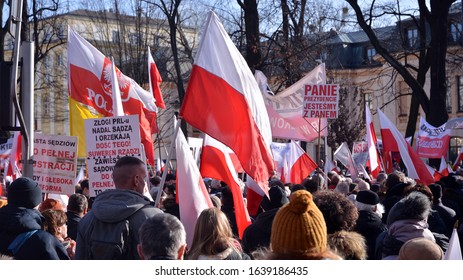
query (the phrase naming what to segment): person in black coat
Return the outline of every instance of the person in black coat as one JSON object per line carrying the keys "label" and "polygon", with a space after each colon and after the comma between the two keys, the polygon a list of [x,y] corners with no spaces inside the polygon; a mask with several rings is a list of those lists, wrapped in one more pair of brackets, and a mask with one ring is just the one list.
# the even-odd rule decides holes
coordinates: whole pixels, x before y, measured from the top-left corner
{"label": "person in black coat", "polygon": [[69,257],[64,246],[54,236],[47,232],[42,230],[42,216],[36,208],[41,203],[42,199],[41,189],[36,182],[29,178],[21,177],[11,183],[8,189],[8,205],[0,209],[0,253],[11,256],[15,259],[22,260],[69,260]]}
{"label": "person in black coat", "polygon": [[387,231],[387,226],[382,222],[381,218],[381,214],[378,209],[379,201],[379,196],[374,192],[369,190],[365,190],[359,192],[356,197],[356,201],[355,204],[359,211],[359,217],[358,217],[355,230],[359,233],[365,238],[367,246],[367,254],[369,260],[374,259],[378,259],[375,255],[376,244],[376,240],[379,235],[383,232]]}
{"label": "person in black coat", "polygon": [[283,189],[278,186],[274,186],[269,189],[269,195],[270,199],[265,196],[261,204],[262,213],[257,216],[255,221],[245,229],[241,243],[245,253],[250,254],[259,248],[265,248],[269,246],[272,226],[273,221],[278,210],[289,201]]}

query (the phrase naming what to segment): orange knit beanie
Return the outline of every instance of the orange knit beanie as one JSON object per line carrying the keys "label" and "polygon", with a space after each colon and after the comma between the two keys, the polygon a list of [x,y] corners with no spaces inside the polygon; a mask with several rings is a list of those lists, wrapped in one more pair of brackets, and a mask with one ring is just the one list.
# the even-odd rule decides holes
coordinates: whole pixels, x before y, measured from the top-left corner
{"label": "orange knit beanie", "polygon": [[299,190],[290,195],[290,202],[281,208],[277,213],[272,224],[271,241],[271,248],[274,253],[281,254],[300,254],[321,253],[327,250],[327,229],[323,215],[313,201],[311,193],[304,190]]}

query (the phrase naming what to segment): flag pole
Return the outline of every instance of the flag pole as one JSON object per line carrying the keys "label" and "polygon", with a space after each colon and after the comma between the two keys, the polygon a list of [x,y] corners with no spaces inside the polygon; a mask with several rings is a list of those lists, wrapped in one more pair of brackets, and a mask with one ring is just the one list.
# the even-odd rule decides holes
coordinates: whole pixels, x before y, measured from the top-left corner
{"label": "flag pole", "polygon": [[317,184],[319,188],[321,188],[320,175],[320,170],[321,152],[321,118],[319,118],[318,125],[318,143],[317,148],[318,146],[317,153]]}
{"label": "flag pole", "polygon": [[[177,121],[176,120],[176,116],[174,114],[174,120],[176,123],[174,130],[174,131],[169,152],[167,156],[167,162],[170,162],[172,154],[173,154],[175,145],[175,140],[177,136],[181,121]],[[160,189],[157,194],[155,202],[155,206],[158,207],[163,189],[164,184],[166,179],[168,168],[166,167],[163,172],[160,184]]]}

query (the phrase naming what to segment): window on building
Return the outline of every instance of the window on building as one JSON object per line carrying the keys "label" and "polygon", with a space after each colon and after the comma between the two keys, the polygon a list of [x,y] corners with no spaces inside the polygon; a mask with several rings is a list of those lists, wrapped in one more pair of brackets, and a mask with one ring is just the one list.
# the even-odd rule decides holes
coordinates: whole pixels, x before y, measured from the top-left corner
{"label": "window on building", "polygon": [[130,33],[129,36],[129,40],[130,44],[135,45],[140,45],[142,42],[142,38],[141,34],[137,33]]}
{"label": "window on building", "polygon": [[411,28],[407,30],[407,32],[408,46],[414,48],[412,47],[416,47],[418,40],[418,29],[416,28]]}
{"label": "window on building", "polygon": [[448,159],[454,163],[461,151],[461,148],[463,144],[463,138],[459,137],[452,137],[450,138],[449,147],[449,152]]}
{"label": "window on building", "polygon": [[462,24],[460,23],[451,23],[450,30],[451,28],[451,37],[453,42],[458,43],[462,42]]}
{"label": "window on building", "polygon": [[63,60],[63,56],[61,54],[57,54],[56,57],[57,65],[59,66],[63,66],[64,64]]}
{"label": "window on building", "polygon": [[370,110],[370,112],[373,108],[372,107],[372,94],[370,93],[366,93],[364,94],[365,98],[365,102],[368,106]]}
{"label": "window on building", "polygon": [[49,30],[45,30],[44,33],[44,41],[50,41],[51,39],[51,32]]}
{"label": "window on building", "polygon": [[120,43],[120,32],[116,30],[113,30],[112,33],[112,42],[115,43]]}
{"label": "window on building", "polygon": [[447,78],[446,83],[446,108],[448,113],[452,113],[452,101],[451,86],[450,82]]}
{"label": "window on building", "polygon": [[50,104],[48,96],[44,96],[42,101],[43,107],[43,111],[44,115],[49,115],[50,113]]}
{"label": "window on building", "polygon": [[458,82],[457,80],[458,89],[457,87],[458,105],[458,110],[459,112],[463,112],[463,76],[458,76]]}
{"label": "window on building", "polygon": [[376,51],[374,47],[367,47],[366,50],[366,57],[371,63],[374,59],[375,54],[376,56]]}
{"label": "window on building", "polygon": [[65,37],[65,31],[63,26],[61,24],[59,27],[58,25],[57,31],[57,35],[59,39],[64,39]]}

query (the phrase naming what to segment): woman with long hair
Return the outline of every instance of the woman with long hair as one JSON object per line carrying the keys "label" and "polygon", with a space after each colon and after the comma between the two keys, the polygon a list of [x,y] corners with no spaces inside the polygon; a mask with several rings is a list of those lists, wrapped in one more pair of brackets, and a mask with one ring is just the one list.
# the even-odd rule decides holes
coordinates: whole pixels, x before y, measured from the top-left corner
{"label": "woman with long hair", "polygon": [[44,218],[43,226],[43,230],[48,232],[57,238],[63,245],[66,249],[70,258],[73,259],[74,257],[76,242],[67,236],[67,217],[64,211],[60,210],[47,209],[41,213]]}
{"label": "woman with long hair", "polygon": [[239,241],[233,238],[233,234],[230,225],[226,216],[222,211],[214,207],[202,211],[196,223],[192,244],[187,253],[187,259],[194,260],[222,259],[225,260],[236,260],[251,259],[243,252]]}

